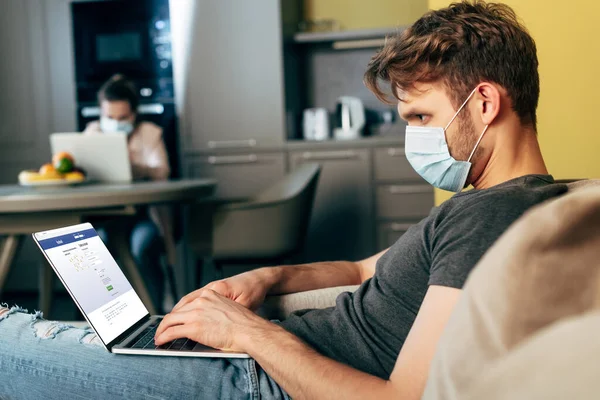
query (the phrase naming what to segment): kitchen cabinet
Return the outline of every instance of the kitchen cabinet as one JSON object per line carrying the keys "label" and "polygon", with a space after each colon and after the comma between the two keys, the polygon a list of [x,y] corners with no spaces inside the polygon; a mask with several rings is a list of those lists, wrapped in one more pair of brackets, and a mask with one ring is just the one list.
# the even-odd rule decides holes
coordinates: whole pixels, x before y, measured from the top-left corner
{"label": "kitchen cabinet", "polygon": [[195,157],[189,157],[186,162],[186,168],[187,176],[191,178],[215,178],[218,183],[215,196],[220,199],[237,199],[251,197],[284,177],[286,168],[285,155],[282,151],[275,153],[246,153],[238,154],[216,153]]}
{"label": "kitchen cabinet", "polygon": [[434,197],[433,188],[415,172],[406,158],[403,145],[374,148],[374,180],[375,218],[377,226],[377,243],[376,252],[386,249],[395,243],[406,231],[411,225],[415,224],[428,215],[434,205]]}
{"label": "kitchen cabinet", "polygon": [[[75,130],[74,83],[66,84],[64,79],[72,70],[71,64],[68,4],[67,0],[0,0],[0,38],[0,53],[2,57],[0,64],[0,137],[0,184],[16,184],[19,170],[35,168],[50,160],[49,134],[53,132],[67,132]],[[38,286],[38,265],[44,260],[33,241],[27,239],[18,253],[5,286],[6,293],[36,291]]]}
{"label": "kitchen cabinet", "polygon": [[356,261],[372,255],[393,245],[408,228],[427,216],[434,204],[433,188],[415,172],[405,158],[401,138],[373,138],[347,142],[329,141],[290,145],[289,159],[290,171],[305,162],[316,162],[321,164],[322,170],[310,223],[305,252],[305,261],[350,260]]}
{"label": "kitchen cabinet", "polygon": [[48,148],[47,129],[51,129],[50,124],[49,105],[50,88],[46,78],[48,66],[45,37],[46,33],[43,27],[45,18],[45,8],[42,0],[34,1],[22,1],[0,0],[0,37],[6,38],[0,42],[0,53],[2,57],[0,64],[0,117],[0,183],[16,183],[19,169],[36,167],[38,160],[47,155]]}
{"label": "kitchen cabinet", "polygon": [[249,149],[281,145],[284,141],[284,118],[281,8],[286,3],[279,0],[248,1],[244,0],[204,0],[196,3],[189,51],[183,110],[185,151],[196,150]]}
{"label": "kitchen cabinet", "polygon": [[0,163],[0,183],[16,183],[18,172],[23,169],[35,168],[50,160],[49,134],[53,132],[75,132],[75,97],[69,10],[69,0],[28,0],[24,1],[0,0],[0,37],[7,39],[0,41],[0,53],[2,57],[0,64]]}
{"label": "kitchen cabinet", "polygon": [[399,146],[391,146],[387,147],[374,149],[374,175],[376,180],[381,182],[390,181],[413,181],[422,182],[422,179],[412,167],[406,158],[404,148]]}
{"label": "kitchen cabinet", "polygon": [[360,260],[371,255],[374,247],[371,184],[371,149],[318,150],[318,146],[313,150],[289,152],[290,171],[307,162],[315,162],[320,164],[322,168],[311,218],[304,256],[304,261]]}
{"label": "kitchen cabinet", "polygon": [[432,206],[431,200],[432,198],[432,187],[426,183],[421,184],[406,184],[378,185],[376,191],[376,202],[377,216],[380,218],[395,219],[393,218],[408,219],[418,219],[428,214]]}

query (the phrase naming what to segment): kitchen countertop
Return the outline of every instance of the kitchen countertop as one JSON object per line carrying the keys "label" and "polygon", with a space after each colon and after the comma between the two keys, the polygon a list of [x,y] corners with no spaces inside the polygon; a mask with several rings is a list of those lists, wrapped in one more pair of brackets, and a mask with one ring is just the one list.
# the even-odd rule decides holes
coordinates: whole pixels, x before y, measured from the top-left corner
{"label": "kitchen countertop", "polygon": [[369,136],[354,140],[328,140],[322,141],[292,140],[288,141],[278,146],[259,146],[251,148],[223,149],[217,149],[193,150],[184,152],[185,156],[200,156],[217,153],[221,154],[258,153],[264,153],[286,151],[303,151],[336,150],[393,146],[403,146],[404,140],[404,135],[394,134],[382,136]]}
{"label": "kitchen countertop", "polygon": [[389,146],[394,146],[403,145],[404,141],[404,137],[399,135],[391,135],[387,136],[376,136],[364,137],[354,140],[336,140],[316,141],[298,140],[288,141],[286,144],[287,151],[302,150],[336,149],[372,147]]}

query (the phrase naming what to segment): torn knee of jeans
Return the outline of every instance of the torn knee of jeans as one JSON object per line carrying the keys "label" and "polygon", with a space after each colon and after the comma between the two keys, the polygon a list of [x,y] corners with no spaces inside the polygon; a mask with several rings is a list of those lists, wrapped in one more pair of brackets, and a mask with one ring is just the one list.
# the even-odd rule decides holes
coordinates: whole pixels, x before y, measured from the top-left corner
{"label": "torn knee of jeans", "polygon": [[6,303],[2,303],[1,305],[0,303],[0,322],[4,319],[17,312],[27,313],[27,310],[17,306],[13,306],[10,309]]}
{"label": "torn knee of jeans", "polygon": [[41,313],[37,312],[32,315],[32,319],[31,326],[33,329],[34,336],[40,339],[53,339],[60,333],[73,327],[59,322],[53,321],[48,321],[41,319]]}
{"label": "torn knee of jeans", "polygon": [[85,329],[82,335],[79,339],[79,343],[93,345],[102,345],[102,343],[95,332],[93,330],[89,329]]}

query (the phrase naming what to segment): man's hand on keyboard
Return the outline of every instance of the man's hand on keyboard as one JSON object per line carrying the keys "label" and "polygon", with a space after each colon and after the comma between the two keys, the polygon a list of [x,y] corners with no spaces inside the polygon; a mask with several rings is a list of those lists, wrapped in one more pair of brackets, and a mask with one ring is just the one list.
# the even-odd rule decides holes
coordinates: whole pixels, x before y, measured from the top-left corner
{"label": "man's hand on keyboard", "polygon": [[179,338],[187,338],[208,346],[219,349],[238,351],[245,351],[240,343],[244,343],[244,335],[252,331],[278,329],[275,325],[263,319],[244,306],[210,289],[205,288],[200,290],[195,298],[187,302],[165,316],[158,328],[155,337],[155,344],[158,346]]}

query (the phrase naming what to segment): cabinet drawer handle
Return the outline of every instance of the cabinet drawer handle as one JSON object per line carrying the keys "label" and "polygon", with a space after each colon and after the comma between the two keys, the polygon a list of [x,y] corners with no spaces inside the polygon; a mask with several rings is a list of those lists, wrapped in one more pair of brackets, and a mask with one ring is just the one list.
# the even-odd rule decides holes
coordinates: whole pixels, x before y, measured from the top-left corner
{"label": "cabinet drawer handle", "polygon": [[388,148],[388,150],[387,152],[389,156],[394,157],[405,156],[405,152],[404,149],[400,148]]}
{"label": "cabinet drawer handle", "polygon": [[208,163],[212,165],[220,165],[241,164],[249,164],[258,162],[258,157],[254,154],[250,155],[238,156],[212,156],[208,157]]}
{"label": "cabinet drawer handle", "polygon": [[388,190],[390,194],[413,194],[428,193],[432,193],[431,187],[427,186],[399,186],[393,185],[395,186],[388,186]]}
{"label": "cabinet drawer handle", "polygon": [[342,50],[363,49],[367,49],[374,48],[383,47],[385,43],[385,39],[376,38],[374,39],[352,40],[340,41],[336,41],[332,43],[332,48],[335,50]]}
{"label": "cabinet drawer handle", "polygon": [[[164,112],[164,105],[159,103],[153,103],[151,104],[143,104],[138,107],[138,114],[143,115],[162,115]],[[101,115],[101,111],[100,107],[82,107],[81,112],[82,117],[88,118],[93,117],[98,117]]]}
{"label": "cabinet drawer handle", "polygon": [[138,109],[138,114],[143,115],[162,115],[164,112],[164,107],[162,104],[154,103],[152,104],[144,104],[139,106]]}
{"label": "cabinet drawer handle", "polygon": [[408,224],[392,223],[390,227],[390,229],[394,232],[399,232],[408,230],[412,225],[413,224]]}
{"label": "cabinet drawer handle", "polygon": [[208,147],[216,149],[217,148],[251,148],[257,146],[257,141],[254,139],[249,139],[245,140],[240,140],[218,141],[208,141]]}
{"label": "cabinet drawer handle", "polygon": [[81,116],[85,118],[98,117],[101,115],[101,111],[100,107],[83,107],[81,110]]}
{"label": "cabinet drawer handle", "polygon": [[304,152],[301,157],[305,160],[336,160],[353,159],[358,158],[358,153],[351,151],[333,151],[329,152]]}

